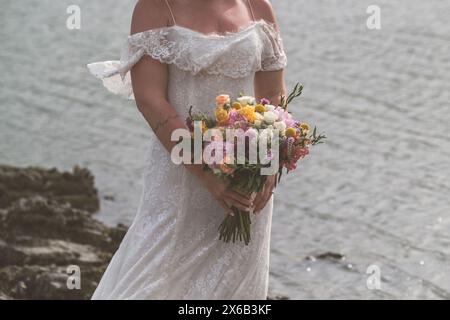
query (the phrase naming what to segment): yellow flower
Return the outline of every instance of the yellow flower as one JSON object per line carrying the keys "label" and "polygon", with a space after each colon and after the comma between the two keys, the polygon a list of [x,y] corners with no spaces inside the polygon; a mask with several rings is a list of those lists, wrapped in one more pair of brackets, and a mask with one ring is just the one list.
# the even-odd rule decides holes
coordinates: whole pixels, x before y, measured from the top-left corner
{"label": "yellow flower", "polygon": [[234,102],[232,106],[232,108],[234,108],[236,110],[240,110],[242,107],[242,105],[238,102]]}
{"label": "yellow flower", "polygon": [[246,106],[239,110],[239,114],[246,118],[247,121],[252,123],[254,122],[256,118],[255,109],[253,106]]}
{"label": "yellow flower", "polygon": [[308,132],[310,129],[310,125],[307,123],[301,123],[300,126],[300,128],[304,131]]}
{"label": "yellow flower", "polygon": [[219,106],[224,106],[224,105],[229,103],[230,101],[230,96],[225,94],[223,94],[216,97],[216,105]]}
{"label": "yellow flower", "polygon": [[265,106],[261,104],[257,104],[255,107],[255,111],[259,113],[264,113],[266,110]]}
{"label": "yellow flower", "polygon": [[227,121],[229,116],[227,111],[223,108],[221,107],[217,107],[215,113],[216,119],[219,123],[223,123]]}
{"label": "yellow flower", "polygon": [[285,135],[288,137],[294,137],[294,139],[297,135],[297,131],[296,129],[291,127],[292,128],[287,128],[285,132]]}
{"label": "yellow flower", "polygon": [[204,134],[208,129],[208,128],[205,121],[202,121],[202,127],[201,125],[202,134]]}

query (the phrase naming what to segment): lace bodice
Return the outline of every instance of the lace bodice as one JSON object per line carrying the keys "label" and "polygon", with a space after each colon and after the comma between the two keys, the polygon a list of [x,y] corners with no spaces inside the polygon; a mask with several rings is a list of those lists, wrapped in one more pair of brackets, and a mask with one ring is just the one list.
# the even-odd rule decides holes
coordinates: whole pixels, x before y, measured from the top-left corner
{"label": "lace bodice", "polygon": [[282,69],[286,66],[287,60],[279,32],[269,23],[264,20],[258,20],[236,32],[205,34],[177,25],[153,29],[138,33],[129,36],[123,49],[120,61],[109,61],[93,63],[88,65],[89,70],[97,77],[103,80],[105,87],[114,93],[133,99],[131,84],[129,73],[130,70],[145,54],[162,62],[176,67],[180,70],[188,72],[192,75],[220,75],[235,79],[248,77],[258,71],[269,71]]}

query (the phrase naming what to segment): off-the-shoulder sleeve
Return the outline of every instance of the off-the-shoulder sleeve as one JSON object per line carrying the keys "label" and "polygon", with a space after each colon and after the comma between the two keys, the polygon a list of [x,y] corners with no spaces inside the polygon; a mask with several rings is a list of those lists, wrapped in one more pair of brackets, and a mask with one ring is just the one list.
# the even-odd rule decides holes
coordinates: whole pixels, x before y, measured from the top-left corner
{"label": "off-the-shoulder sleeve", "polygon": [[287,64],[287,58],[286,54],[284,50],[283,42],[279,31],[271,24],[263,24],[262,28],[264,37],[262,54],[261,65],[261,71],[272,71],[281,70],[285,68]]}
{"label": "off-the-shoulder sleeve", "polygon": [[103,85],[110,91],[129,99],[134,99],[131,81],[130,72],[131,68],[145,55],[149,56],[164,63],[171,63],[175,56],[176,49],[175,42],[168,40],[168,36],[169,32],[167,28],[159,28],[137,33],[129,36],[123,48],[120,61],[107,61],[95,62],[87,65],[90,72],[95,76],[103,81]]}

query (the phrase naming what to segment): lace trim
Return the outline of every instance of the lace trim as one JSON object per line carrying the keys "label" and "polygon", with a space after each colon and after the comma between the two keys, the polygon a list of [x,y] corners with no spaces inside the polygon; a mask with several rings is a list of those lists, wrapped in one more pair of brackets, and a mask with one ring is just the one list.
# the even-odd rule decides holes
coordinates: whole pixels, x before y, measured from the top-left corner
{"label": "lace trim", "polygon": [[[126,97],[130,99],[134,99],[129,71],[145,54],[165,64],[174,64],[180,69],[191,73],[195,75],[201,73],[213,75],[223,75],[232,78],[240,78],[248,76],[253,72],[262,71],[271,71],[283,69],[287,64],[287,60],[280,34],[273,25],[263,20],[260,20],[235,32],[205,34],[186,28],[178,26],[164,27],[141,32],[129,36],[122,52],[121,60],[94,63],[88,65],[89,70],[98,78],[102,80],[105,87],[112,92]],[[187,37],[180,42],[177,38],[184,33]],[[259,26],[256,33],[249,33]],[[121,80],[116,78],[120,75]]]}
{"label": "lace trim", "polygon": [[285,68],[287,64],[287,57],[285,53],[282,39],[280,33],[276,30],[274,26],[270,24],[262,24],[262,29],[266,36],[266,41],[268,42],[264,45],[263,56],[262,55],[261,70],[264,71],[271,71],[280,70]]}
{"label": "lace trim", "polygon": [[[208,74],[218,75],[222,74],[234,78],[244,77],[259,70],[268,71],[278,70],[286,67],[287,61],[280,34],[272,24],[260,20],[242,28],[238,32],[215,33],[204,34],[178,25],[149,30],[129,36],[121,58],[121,65],[117,72],[124,78],[126,74],[145,54],[163,63],[176,65],[179,69],[196,74],[203,71]],[[248,63],[248,56],[254,55],[254,51],[249,47],[245,50],[231,50],[229,54],[233,55],[235,59],[223,58],[223,52],[231,43],[243,40],[246,33],[258,25],[262,27],[264,37],[261,52],[261,65],[253,65]],[[215,48],[208,48],[208,44],[204,45],[205,52],[209,49],[210,53],[206,53],[197,58],[193,57],[192,48],[196,42],[201,41],[202,38],[212,39],[216,38],[228,40]],[[186,41],[177,41],[169,40],[168,36],[175,30],[184,31],[194,37]],[[224,61],[233,61],[232,67]],[[114,75],[114,71],[104,76]]]}
{"label": "lace trim", "polygon": [[[168,27],[169,28],[145,31],[141,33],[130,36],[128,42],[128,46],[121,59],[123,66],[120,73],[122,74],[128,70],[145,54],[163,63],[176,65],[180,69],[184,71],[190,72],[195,75],[202,73],[213,75],[223,75],[233,78],[239,78],[247,76],[258,69],[258,65],[249,63],[249,57],[254,56],[258,49],[251,45],[236,46],[238,42],[246,40],[245,31],[252,30],[251,26],[235,33],[226,33],[220,34],[216,33],[204,34],[193,30],[178,26]],[[168,40],[168,36],[177,29],[177,34],[187,34],[187,41],[178,41]],[[223,40],[218,44],[213,40],[217,38]],[[236,50],[228,49],[231,45]],[[208,43],[204,43],[204,39],[208,39]],[[225,53],[226,49],[230,52]]]}
{"label": "lace trim", "polygon": [[123,78],[123,73],[130,69],[145,54],[163,63],[170,64],[175,63],[181,50],[181,45],[174,41],[170,41],[167,37],[169,34],[170,28],[158,28],[160,29],[149,30],[129,36],[127,43],[122,54],[121,62],[124,68],[121,73]]}

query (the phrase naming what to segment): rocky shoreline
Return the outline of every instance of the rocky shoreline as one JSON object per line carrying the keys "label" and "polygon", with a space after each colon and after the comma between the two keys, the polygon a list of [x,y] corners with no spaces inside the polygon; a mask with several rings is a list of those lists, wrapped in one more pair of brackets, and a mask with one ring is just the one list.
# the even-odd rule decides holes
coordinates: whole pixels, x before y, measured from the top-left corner
{"label": "rocky shoreline", "polygon": [[[0,300],[5,299],[90,299],[103,273],[127,230],[126,226],[109,227],[94,218],[93,214],[99,210],[100,203],[93,176],[88,169],[76,167],[70,172],[61,172],[56,169],[45,169],[36,167],[22,168],[0,165]],[[268,297],[269,300],[287,299],[287,297],[274,295]],[[78,279],[80,286],[76,286]]]}
{"label": "rocky shoreline", "polygon": [[[76,167],[70,172],[60,172],[56,169],[28,168],[18,168],[7,166],[0,166],[0,299],[89,299],[106,267],[128,228],[122,225],[112,228],[106,226],[91,216],[99,209],[99,200],[92,175],[88,170]],[[79,269],[80,289],[67,287],[69,276],[79,276],[71,271],[71,265]]]}

